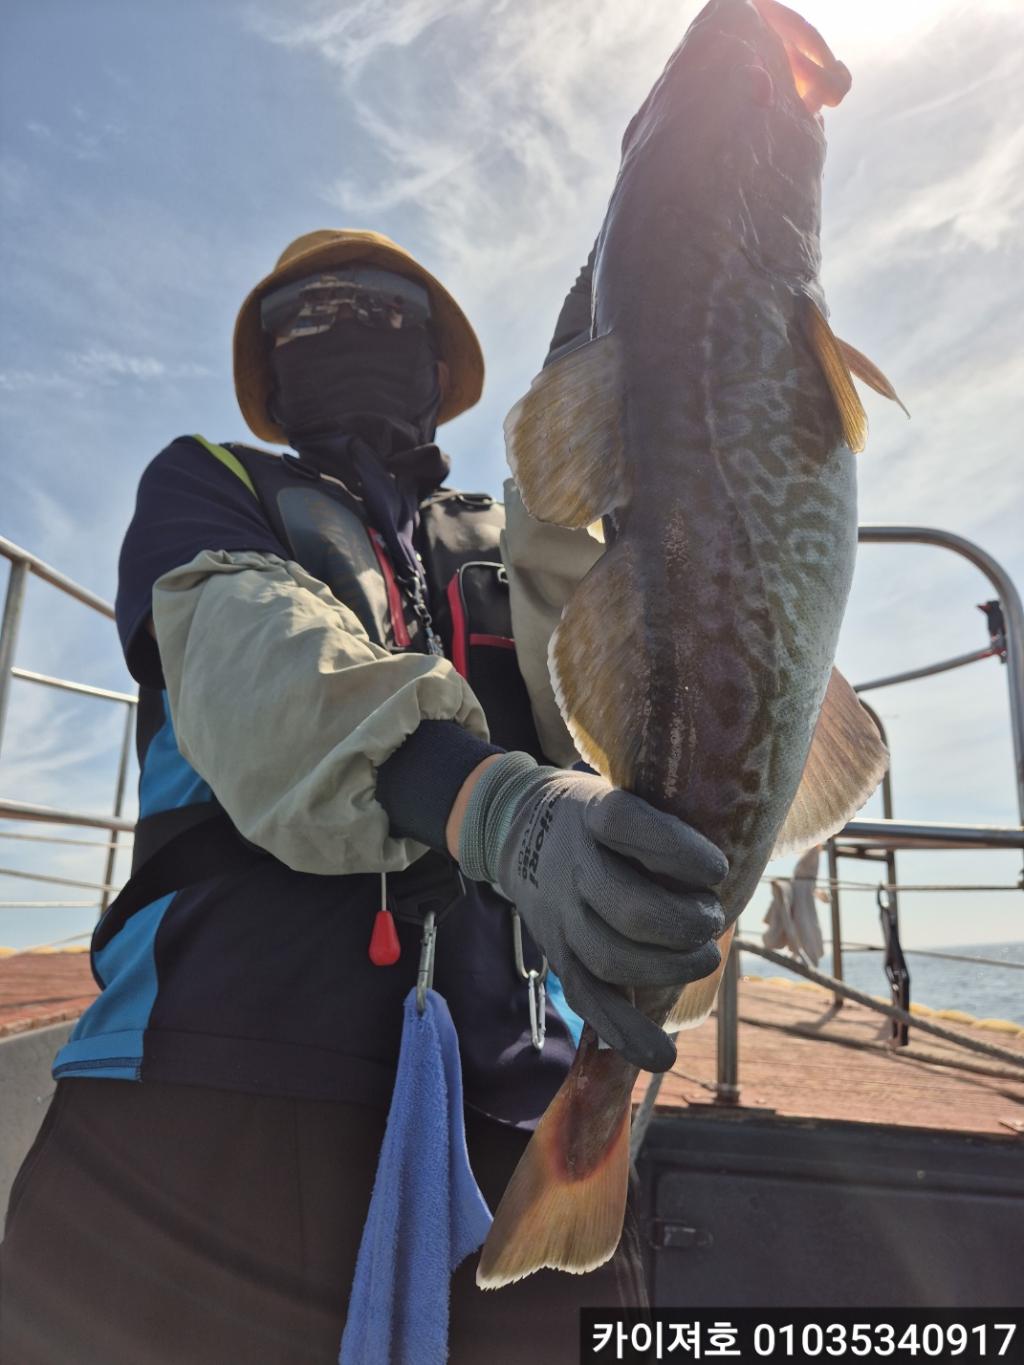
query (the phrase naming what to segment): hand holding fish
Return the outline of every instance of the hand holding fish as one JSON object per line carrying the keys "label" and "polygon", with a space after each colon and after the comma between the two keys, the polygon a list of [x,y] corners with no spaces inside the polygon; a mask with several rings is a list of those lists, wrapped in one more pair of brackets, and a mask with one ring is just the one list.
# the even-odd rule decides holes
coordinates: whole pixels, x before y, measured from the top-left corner
{"label": "hand holding fish", "polygon": [[569,1004],[596,1029],[601,1038],[637,1066],[650,1071],[665,1071],[675,1061],[675,1048],[664,1031],[631,1003],[618,988],[656,984],[677,988],[715,972],[721,958],[714,942],[726,925],[720,904],[709,888],[724,880],[729,868],[723,855],[696,830],[597,776],[538,765],[528,754],[510,753],[488,768],[473,789],[460,832],[459,862],[466,875],[493,883],[517,908],[560,979]]}

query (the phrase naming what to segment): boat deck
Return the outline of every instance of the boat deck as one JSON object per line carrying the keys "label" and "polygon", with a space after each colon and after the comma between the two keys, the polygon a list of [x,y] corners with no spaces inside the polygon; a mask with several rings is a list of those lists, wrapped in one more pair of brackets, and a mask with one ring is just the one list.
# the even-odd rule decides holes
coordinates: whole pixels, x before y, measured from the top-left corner
{"label": "boat deck", "polygon": [[[747,977],[739,983],[740,1105],[760,1112],[1000,1135],[1024,1134],[1024,1072],[912,1029],[909,1047],[893,1050],[888,1045],[889,1021],[849,1001],[836,1011],[830,993],[808,983]],[[96,995],[87,953],[47,952],[0,958],[0,1036],[75,1018]],[[716,1029],[713,1017],[698,1028],[679,1036],[679,1062],[661,1086],[658,1110],[708,1106],[715,1101]],[[1024,1030],[996,1030],[946,1017],[939,1018],[950,1029],[998,1044],[1024,1057]],[[635,1096],[641,1098],[648,1078],[642,1077]]]}
{"label": "boat deck", "polygon": [[[971,1052],[911,1027],[909,1046],[893,1050],[889,1045],[889,1020],[852,1001],[835,1010],[831,993],[807,982],[745,977],[738,988],[740,1106],[782,1116],[807,1117],[1002,1135],[1024,1132],[1024,1070]],[[715,1103],[716,1027],[713,1017],[696,1029],[678,1036],[679,1060],[662,1085],[657,1106],[661,1110]],[[1024,1029],[992,1029],[939,1014],[935,1020],[952,1031],[997,1044],[1024,1057]],[[645,1076],[635,1092],[638,1100],[646,1087]]]}
{"label": "boat deck", "polygon": [[0,958],[0,1037],[77,1018],[99,993],[92,975],[88,952],[48,952],[22,953]]}

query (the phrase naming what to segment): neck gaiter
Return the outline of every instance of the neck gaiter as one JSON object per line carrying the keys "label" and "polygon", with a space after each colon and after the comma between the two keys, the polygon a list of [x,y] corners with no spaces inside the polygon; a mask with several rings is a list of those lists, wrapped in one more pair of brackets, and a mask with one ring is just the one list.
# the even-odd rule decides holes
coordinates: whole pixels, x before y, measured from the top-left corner
{"label": "neck gaiter", "polygon": [[363,497],[370,522],[383,536],[397,575],[410,590],[426,588],[413,540],[420,499],[441,485],[451,468],[448,459],[432,442],[441,399],[435,345],[424,327],[384,331],[344,320],[325,332],[298,338],[272,351],[271,363],[276,385],[268,406],[300,457],[325,473],[337,475]]}

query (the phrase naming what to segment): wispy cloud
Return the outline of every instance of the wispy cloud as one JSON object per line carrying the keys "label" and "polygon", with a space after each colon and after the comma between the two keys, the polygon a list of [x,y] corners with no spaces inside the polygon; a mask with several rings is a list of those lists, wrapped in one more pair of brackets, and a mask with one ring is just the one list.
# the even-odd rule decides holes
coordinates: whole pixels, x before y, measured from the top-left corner
{"label": "wispy cloud", "polygon": [[[539,3],[424,0],[400,8],[368,0],[338,14],[335,7],[315,2],[299,8],[298,17],[283,21],[278,11],[254,10],[253,23],[270,41],[317,56],[337,72],[339,92],[373,153],[356,158],[354,173],[337,179],[327,193],[328,201],[350,215],[412,213],[434,257],[482,292],[504,287],[529,264],[534,273],[563,258],[575,227],[579,250],[596,232],[617,156],[617,138],[607,134],[658,71],[657,38],[664,56],[678,27],[676,16],[601,0],[586,9]],[[616,72],[612,85],[600,73]]]}
{"label": "wispy cloud", "polygon": [[209,376],[213,371],[208,367],[192,362],[168,364],[152,356],[131,356],[98,346],[92,346],[85,350],[69,355],[69,362],[72,368],[94,379],[111,382],[124,378],[144,380],[166,379],[183,379]]}
{"label": "wispy cloud", "polygon": [[75,104],[70,109],[73,121],[63,134],[59,133],[49,124],[35,119],[26,121],[25,128],[39,143],[69,155],[80,161],[95,161],[107,159],[115,145],[124,141],[127,131],[123,123],[102,118],[92,119],[82,106]]}
{"label": "wispy cloud", "polygon": [[71,394],[83,393],[82,385],[66,375],[53,370],[49,371],[40,371],[24,369],[0,370],[0,393],[14,394],[28,392],[42,391],[63,392]]}

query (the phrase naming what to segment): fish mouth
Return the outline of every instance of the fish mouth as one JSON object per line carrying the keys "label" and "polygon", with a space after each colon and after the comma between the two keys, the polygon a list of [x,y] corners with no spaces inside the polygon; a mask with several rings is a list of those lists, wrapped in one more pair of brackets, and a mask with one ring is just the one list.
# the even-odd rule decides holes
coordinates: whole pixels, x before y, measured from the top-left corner
{"label": "fish mouth", "polygon": [[823,106],[836,107],[851,88],[852,78],[848,68],[836,58],[820,33],[799,14],[776,0],[752,0],[761,17],[782,41],[797,94],[811,115],[821,122],[820,111]]}

